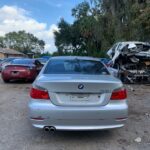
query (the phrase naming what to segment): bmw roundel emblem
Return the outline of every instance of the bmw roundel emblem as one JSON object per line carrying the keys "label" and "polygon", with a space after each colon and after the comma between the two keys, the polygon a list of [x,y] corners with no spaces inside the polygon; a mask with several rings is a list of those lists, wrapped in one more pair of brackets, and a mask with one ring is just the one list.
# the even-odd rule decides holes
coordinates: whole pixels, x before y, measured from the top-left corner
{"label": "bmw roundel emblem", "polygon": [[78,87],[78,89],[83,89],[84,87],[84,85],[83,84],[79,84]]}

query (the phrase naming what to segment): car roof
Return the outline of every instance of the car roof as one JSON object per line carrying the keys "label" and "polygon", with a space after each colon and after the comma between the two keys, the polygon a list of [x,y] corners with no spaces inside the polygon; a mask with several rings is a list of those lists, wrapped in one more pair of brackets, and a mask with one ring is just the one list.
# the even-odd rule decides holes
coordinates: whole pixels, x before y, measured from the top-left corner
{"label": "car roof", "polygon": [[13,60],[33,60],[35,59],[25,58],[21,59],[23,58],[17,58]]}
{"label": "car roof", "polygon": [[126,44],[137,44],[150,45],[148,42],[144,42],[136,41],[125,41],[121,42],[118,42],[119,45],[121,43]]}
{"label": "car roof", "polygon": [[100,61],[99,58],[90,57],[84,56],[57,56],[55,57],[51,57],[50,60],[53,60],[60,59],[58,60],[62,59],[60,60],[69,59],[71,60],[74,59],[87,60]]}
{"label": "car roof", "polygon": [[10,58],[6,58],[4,59],[0,62],[1,64],[14,60],[16,58],[8,57]]}

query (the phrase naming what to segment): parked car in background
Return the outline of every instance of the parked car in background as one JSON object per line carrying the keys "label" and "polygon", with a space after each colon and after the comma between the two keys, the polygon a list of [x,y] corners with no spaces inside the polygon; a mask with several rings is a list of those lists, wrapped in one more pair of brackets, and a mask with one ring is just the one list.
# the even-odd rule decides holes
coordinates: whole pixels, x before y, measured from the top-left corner
{"label": "parked car in background", "polygon": [[109,58],[100,58],[100,61],[106,65],[108,67],[112,66],[111,65],[111,59]]}
{"label": "parked car in background", "polygon": [[65,57],[52,57],[49,61],[44,67],[34,82],[30,94],[31,98],[28,105],[29,107],[29,114],[31,122],[33,126],[41,129],[45,129],[45,131],[55,130],[92,130],[111,129],[116,128],[123,127],[128,116],[128,110],[126,90],[125,90],[121,81],[110,74],[105,66],[101,63],[99,59],[88,57],[83,57],[67,56]]}
{"label": "parked car in background", "polygon": [[43,56],[40,58],[43,58],[48,60],[52,57],[50,56]]}
{"label": "parked car in background", "polygon": [[108,55],[112,60],[113,64],[113,68],[115,68],[119,70],[119,76],[122,81],[128,83],[150,83],[150,43],[137,41],[126,41],[122,42],[119,42],[113,45],[112,48],[109,49],[107,53]]}
{"label": "parked car in background", "polygon": [[4,60],[2,59],[0,59],[0,62]]}
{"label": "parked car in background", "polygon": [[100,61],[107,66],[107,68],[112,75],[116,77],[118,77],[119,71],[117,69],[113,68],[113,63],[111,59],[107,58],[100,58]]}
{"label": "parked car in background", "polygon": [[45,65],[47,63],[48,59],[44,58],[36,58],[36,60],[40,61],[41,64]]}
{"label": "parked car in background", "polygon": [[6,68],[3,68],[2,73],[2,79],[5,81],[3,82],[8,82],[12,80],[20,80],[33,81],[36,77],[40,71],[43,65],[37,60],[32,59],[28,59],[24,58],[25,59],[15,59],[8,65],[4,67]]}
{"label": "parked car in background", "polygon": [[118,78],[119,72],[117,69],[111,67],[107,67],[108,70],[113,76]]}

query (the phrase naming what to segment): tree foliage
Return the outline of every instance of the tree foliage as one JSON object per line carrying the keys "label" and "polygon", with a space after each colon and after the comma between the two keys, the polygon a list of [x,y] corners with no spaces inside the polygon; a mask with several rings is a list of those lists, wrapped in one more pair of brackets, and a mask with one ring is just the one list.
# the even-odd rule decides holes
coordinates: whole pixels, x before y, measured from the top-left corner
{"label": "tree foliage", "polygon": [[76,55],[99,56],[104,56],[106,50],[112,46],[116,42],[126,40],[135,40],[148,41],[150,38],[150,3],[146,0],[88,0],[79,4],[74,8],[72,10],[72,16],[75,18],[73,23],[71,25],[62,18],[58,24],[59,31],[54,31],[55,37],[55,44],[58,49],[57,55]]}
{"label": "tree foliage", "polygon": [[13,32],[7,33],[4,37],[0,37],[0,47],[5,48],[9,48],[17,50],[26,54],[30,52],[33,52],[38,53],[43,51],[44,49],[45,44],[43,40],[40,40],[32,34],[28,33],[27,33],[24,31],[20,31],[16,32]]}

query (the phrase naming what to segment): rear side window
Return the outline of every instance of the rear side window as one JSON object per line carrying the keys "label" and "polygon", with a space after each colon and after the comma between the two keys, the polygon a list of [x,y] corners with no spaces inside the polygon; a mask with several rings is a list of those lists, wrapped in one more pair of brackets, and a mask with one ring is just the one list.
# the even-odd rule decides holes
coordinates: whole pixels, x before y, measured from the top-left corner
{"label": "rear side window", "polygon": [[103,64],[99,61],[87,60],[81,60],[77,59],[71,60],[62,60],[57,59],[53,60],[50,60],[47,65],[44,71],[44,74],[87,74],[91,75],[92,74],[94,75],[109,74],[107,70]]}

